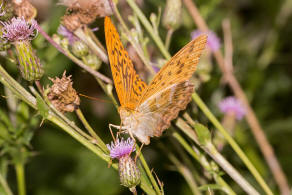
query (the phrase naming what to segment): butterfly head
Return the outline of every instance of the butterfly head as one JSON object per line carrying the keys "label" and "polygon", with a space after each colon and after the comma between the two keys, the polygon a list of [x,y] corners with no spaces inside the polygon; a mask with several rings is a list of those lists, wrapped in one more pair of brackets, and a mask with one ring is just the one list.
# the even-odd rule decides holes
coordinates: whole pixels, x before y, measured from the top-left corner
{"label": "butterfly head", "polygon": [[131,109],[127,108],[121,106],[120,108],[119,106],[119,111],[118,109],[120,115],[121,121],[123,124],[123,125],[127,126],[127,124],[128,122],[126,121],[130,120],[131,116],[133,116],[133,114],[135,111]]}

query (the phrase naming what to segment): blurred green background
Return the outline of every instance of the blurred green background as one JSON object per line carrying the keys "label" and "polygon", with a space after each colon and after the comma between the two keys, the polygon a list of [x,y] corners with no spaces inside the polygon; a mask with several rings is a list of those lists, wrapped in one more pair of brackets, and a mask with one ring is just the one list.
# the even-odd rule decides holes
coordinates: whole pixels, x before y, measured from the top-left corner
{"label": "blurred green background", "polygon": [[[291,185],[292,181],[292,106],[291,102],[292,98],[292,35],[292,4],[290,0],[255,0],[212,0],[208,1],[198,0],[196,3],[211,29],[216,32],[223,43],[222,20],[226,18],[231,19],[234,53],[233,59],[235,74],[246,93],[284,170]],[[129,194],[128,190],[120,186],[118,173],[111,168],[107,168],[107,164],[59,129],[47,122],[40,128],[36,129],[32,144],[32,150],[37,154],[30,158],[26,167],[27,189],[29,195],[63,195],[67,194],[78,195],[84,194],[89,195]],[[46,76],[42,81],[45,86],[50,83],[47,77],[61,76],[65,69],[68,74],[72,74],[75,89],[81,93],[89,96],[107,99],[95,80],[92,76],[83,71],[51,46],[40,35],[33,42],[38,54],[45,67]],[[173,170],[172,164],[166,155],[162,154],[160,144],[169,148],[173,142],[167,132],[161,139],[153,139],[150,146],[144,147],[144,154],[149,164],[163,182],[166,194],[192,194],[181,175]],[[108,123],[119,124],[119,117],[113,105],[81,98],[81,108],[89,122],[101,137],[109,144],[111,137],[108,128]],[[277,190],[271,174],[244,119],[236,127],[235,138],[273,189]],[[210,74],[210,80],[199,87],[198,93],[215,114],[221,119],[217,104],[225,96],[232,95],[230,89],[221,82],[221,74],[214,60]],[[41,0],[34,0],[33,3],[39,10],[38,20],[50,35],[56,33],[61,18],[65,11],[64,7],[56,5],[57,1]],[[197,28],[192,21],[186,9],[184,7],[182,25],[174,33],[170,48],[172,55],[191,40],[190,33]],[[222,153],[247,178],[251,177],[247,170],[229,147],[225,147]],[[158,13],[158,7],[165,8],[165,1],[150,0],[146,1],[139,0],[144,12],[148,16],[153,12]],[[99,39],[104,41],[103,26],[103,19],[98,19],[91,27],[98,27],[96,34]],[[215,130],[207,121],[202,113],[198,112],[192,115],[203,124],[209,125],[211,130]],[[9,174],[9,181],[13,189],[16,190],[15,173],[11,170]],[[122,0],[119,5],[124,18],[130,9]],[[99,71],[111,77],[109,66],[104,63]],[[199,176],[203,174],[200,165],[194,161]],[[16,69],[10,68],[9,72],[16,75]],[[162,38],[166,33],[165,29],[161,28]],[[68,114],[73,119],[77,117],[73,114]],[[232,182],[228,176],[224,176],[226,180]]]}

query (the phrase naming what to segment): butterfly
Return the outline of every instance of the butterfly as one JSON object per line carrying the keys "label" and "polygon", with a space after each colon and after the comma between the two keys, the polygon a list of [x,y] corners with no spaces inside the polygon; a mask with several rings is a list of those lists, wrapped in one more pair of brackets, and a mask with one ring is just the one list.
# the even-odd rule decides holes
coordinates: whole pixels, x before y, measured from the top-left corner
{"label": "butterfly", "polygon": [[191,101],[191,97],[194,87],[190,79],[195,70],[202,52],[204,50],[207,40],[207,35],[201,35],[189,43],[173,56],[160,70],[155,76],[148,86],[135,71],[133,64],[122,44],[118,33],[110,18],[105,16],[105,36],[108,55],[114,83],[118,98],[120,102],[119,112],[121,120],[121,125],[120,129],[123,129],[133,137],[134,136],[142,143],[146,145],[150,143],[150,137],[157,137],[161,136],[162,132],[170,126],[171,121],[178,116],[179,111],[184,110],[189,102]]}

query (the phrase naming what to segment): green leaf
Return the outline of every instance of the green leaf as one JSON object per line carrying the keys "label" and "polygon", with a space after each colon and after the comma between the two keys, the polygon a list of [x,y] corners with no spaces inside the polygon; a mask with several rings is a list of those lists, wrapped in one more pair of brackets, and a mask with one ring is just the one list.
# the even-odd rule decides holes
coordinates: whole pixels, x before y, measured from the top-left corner
{"label": "green leaf", "polygon": [[211,142],[211,135],[208,129],[208,128],[203,125],[199,123],[196,123],[194,126],[196,132],[198,137],[198,139],[200,143],[200,144],[205,145],[209,142]]}
{"label": "green leaf", "polygon": [[44,100],[43,100],[41,96],[37,95],[36,101],[37,99],[37,104],[38,110],[41,116],[46,119],[48,117],[49,113],[49,109],[47,105]]}
{"label": "green leaf", "polygon": [[222,187],[220,185],[216,184],[205,184],[207,185],[203,185],[199,187],[199,190],[202,191],[207,191],[211,189],[212,190],[222,190]]}

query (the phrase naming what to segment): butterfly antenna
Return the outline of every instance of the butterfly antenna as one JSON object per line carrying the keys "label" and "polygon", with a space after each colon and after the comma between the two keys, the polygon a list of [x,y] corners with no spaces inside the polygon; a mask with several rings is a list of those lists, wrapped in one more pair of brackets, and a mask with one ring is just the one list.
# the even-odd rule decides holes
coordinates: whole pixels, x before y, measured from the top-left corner
{"label": "butterfly antenna", "polygon": [[113,104],[111,101],[98,98],[89,96],[79,93],[78,94],[79,96],[86,97],[88,99],[94,100],[102,102],[109,103]]}

